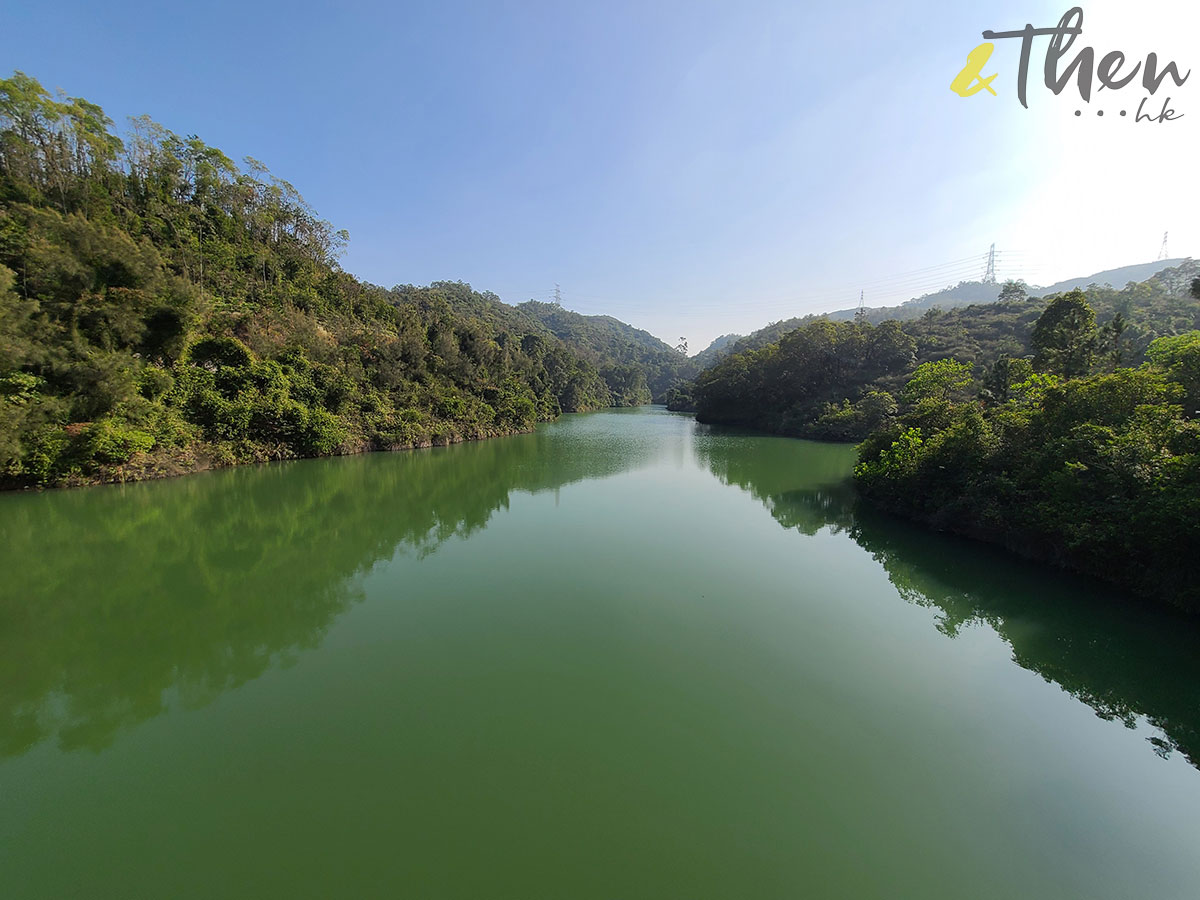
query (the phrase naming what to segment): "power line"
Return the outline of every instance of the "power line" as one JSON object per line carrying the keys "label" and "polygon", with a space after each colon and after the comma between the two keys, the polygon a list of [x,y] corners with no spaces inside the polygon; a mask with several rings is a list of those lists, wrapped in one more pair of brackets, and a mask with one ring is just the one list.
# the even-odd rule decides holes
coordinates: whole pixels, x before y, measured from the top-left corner
{"label": "power line", "polygon": [[[905,295],[906,299],[916,295],[953,286],[978,274],[978,264],[948,271],[932,277],[910,279],[873,285],[873,295],[881,299],[897,295]],[[814,292],[810,294],[757,302],[755,306],[771,308],[802,304],[809,304],[815,301],[834,301],[846,304],[852,296],[851,290],[841,288],[832,288],[828,290]],[[714,303],[710,306],[724,305]]]}
{"label": "power line", "polygon": [[[873,293],[881,302],[893,297],[901,301],[929,292],[947,288],[978,274],[978,263],[928,279],[914,279],[896,283],[873,287]],[[761,310],[797,309],[802,314],[809,314],[803,307],[818,305],[835,305],[839,308],[851,307],[855,305],[850,289],[833,288],[800,295],[753,301],[754,308]],[[633,309],[644,310],[646,304],[628,301],[610,300],[594,296],[589,298],[591,302],[603,304],[606,311]],[[726,299],[705,301],[688,301],[689,308],[697,310],[728,309],[730,304]]]}
{"label": "power line", "polygon": [[[928,287],[947,287],[978,273],[981,257],[973,257],[971,263],[964,265],[960,264],[956,268],[920,276],[904,276],[859,283],[872,287],[874,294],[888,294],[904,290],[918,290]],[[848,287],[832,287],[801,294],[767,300],[756,301],[756,306],[771,305],[775,306],[844,297],[848,300],[852,297],[852,289]],[[715,307],[727,304],[715,301],[706,305]]]}
{"label": "power line", "polygon": [[952,268],[960,268],[968,264],[976,267],[981,257],[977,255],[905,272],[896,273],[867,281],[866,285],[907,278],[909,276],[919,276],[927,274],[932,274],[937,270]]}
{"label": "power line", "polygon": [[[912,285],[935,284],[977,273],[984,260],[984,255],[974,255],[951,261],[858,282],[872,289],[875,294]],[[851,290],[848,286],[844,288],[838,287],[764,301],[770,303],[783,303],[802,302],[806,300],[825,298],[833,294],[851,295]],[[568,297],[601,302],[610,302],[606,298],[595,295],[570,292]],[[725,304],[714,301],[713,306]]]}
{"label": "power line", "polygon": [[[890,305],[955,286],[961,282],[979,279],[980,266],[984,268],[983,283],[996,284],[1003,275],[1004,280],[1027,280],[1030,275],[1044,268],[1040,262],[1027,261],[1032,254],[1023,250],[998,250],[993,243],[986,252],[940,263],[860,281],[859,306],[865,304],[865,288],[870,286],[877,303]],[[754,308],[760,310],[778,310],[790,307],[803,316],[814,306],[836,305],[840,308],[855,308],[851,287],[834,287],[794,295],[753,301]],[[646,303],[627,300],[618,300],[585,293],[565,292],[556,283],[553,294],[554,302],[561,304],[564,295],[569,303],[581,301],[587,306],[602,305],[606,313],[624,310],[646,311]],[[688,307],[693,310],[728,309],[728,300],[688,301]]]}

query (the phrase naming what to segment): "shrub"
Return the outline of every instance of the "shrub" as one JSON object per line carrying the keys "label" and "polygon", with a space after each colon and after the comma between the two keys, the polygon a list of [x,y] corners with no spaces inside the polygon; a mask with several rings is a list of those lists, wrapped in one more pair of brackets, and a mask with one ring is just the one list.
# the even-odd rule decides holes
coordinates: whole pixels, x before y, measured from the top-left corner
{"label": "shrub", "polygon": [[154,447],[155,439],[152,435],[140,429],[109,419],[105,419],[90,425],[84,435],[84,463],[96,462],[114,464],[126,463],[135,453],[148,451]]}

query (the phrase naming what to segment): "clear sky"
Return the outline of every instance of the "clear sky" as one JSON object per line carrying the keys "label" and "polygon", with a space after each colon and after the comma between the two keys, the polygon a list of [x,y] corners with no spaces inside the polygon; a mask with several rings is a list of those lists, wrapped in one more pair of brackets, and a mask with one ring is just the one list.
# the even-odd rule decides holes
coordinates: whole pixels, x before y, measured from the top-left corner
{"label": "clear sky", "polygon": [[1197,73],[1180,89],[1168,81],[1149,105],[1157,115],[1167,95],[1183,118],[1162,124],[1132,121],[1144,89],[1101,91],[1086,105],[1072,87],[1056,98],[1040,84],[1046,38],[1034,43],[1028,110],[1015,100],[1018,41],[1000,41],[984,73],[998,72],[997,95],[956,96],[948,87],[984,31],[1055,25],[1068,3],[1028,2],[617,2],[240,3],[1,2],[0,65],[101,104],[117,122],[144,112],[181,134],[195,133],[236,159],[253,155],[296,186],[323,216],[352,234],[342,265],[357,276],[384,285],[461,279],[512,302],[550,298],[557,283],[568,308],[615,315],[670,341],[686,335],[694,353],[719,333],[750,331],[776,319],[855,305],[862,289],[869,305],[891,304],[981,273],[989,244],[1001,250],[999,274],[1041,284],[1155,258],[1165,230],[1173,257],[1200,251],[1200,4],[1193,0],[1085,1],[1082,45],[1127,52],[1131,66],[1151,51]]}

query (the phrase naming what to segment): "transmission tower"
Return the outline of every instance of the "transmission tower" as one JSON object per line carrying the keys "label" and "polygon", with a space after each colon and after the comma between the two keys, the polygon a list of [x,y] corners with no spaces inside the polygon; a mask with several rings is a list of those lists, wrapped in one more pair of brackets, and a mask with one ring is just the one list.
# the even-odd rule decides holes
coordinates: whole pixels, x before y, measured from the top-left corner
{"label": "transmission tower", "polygon": [[1164,232],[1162,244],[1157,260],[1165,260],[1169,258],[1168,253],[1168,232]]}
{"label": "transmission tower", "polygon": [[982,280],[986,284],[996,284],[995,258],[996,254],[994,242],[991,246],[988,254],[986,270]]}
{"label": "transmission tower", "polygon": [[854,320],[856,324],[860,325],[865,324],[867,318],[867,314],[865,306],[865,290],[860,290],[860,302],[855,314]]}
{"label": "transmission tower", "polygon": [[554,304],[561,307],[561,293],[560,288],[558,283],[555,283],[554,298]]}

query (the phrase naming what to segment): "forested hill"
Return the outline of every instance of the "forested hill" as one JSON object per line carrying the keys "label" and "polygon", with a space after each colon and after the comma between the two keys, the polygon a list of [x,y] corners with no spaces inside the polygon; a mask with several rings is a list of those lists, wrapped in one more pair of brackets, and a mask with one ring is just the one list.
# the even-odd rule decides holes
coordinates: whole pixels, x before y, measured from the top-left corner
{"label": "forested hill", "polygon": [[458,282],[385,289],[361,282],[340,269],[337,259],[349,236],[320,218],[293,187],[250,158],[241,167],[196,136],[181,137],[142,116],[120,135],[100,107],[84,99],[52,95],[33,79],[19,73],[0,81],[0,485],[10,487],[149,477],[238,462],[438,444],[521,431],[561,413],[617,403],[599,371],[602,354],[581,355],[531,316]]}
{"label": "forested hill", "polygon": [[[934,527],[1001,544],[1020,553],[1108,580],[1130,590],[1139,600],[1157,598],[1200,613],[1200,592],[1191,555],[1181,549],[1200,547],[1200,329],[1157,337],[1131,367],[1120,350],[1120,312],[1097,329],[1095,312],[1081,291],[1075,290],[1052,298],[1033,326],[1031,358],[1001,358],[983,371],[949,357],[919,365],[897,398],[898,404],[873,426],[873,433],[860,445],[856,479],[862,496],[880,507]],[[1193,278],[1193,318],[1200,307],[1200,278]]]}
{"label": "forested hill", "polygon": [[1071,291],[1048,298],[1026,298],[1020,285],[1006,285],[1003,301],[946,311],[932,310],[913,322],[838,322],[821,319],[794,329],[764,347],[734,353],[698,375],[689,390],[699,421],[739,425],[808,438],[861,441],[855,477],[861,496],[882,508],[931,526],[1003,545],[1023,554],[1108,580],[1143,598],[1156,598],[1200,612],[1200,595],[1190,557],[1179,548],[1200,546],[1200,267],[1190,260],[1137,285]]}
{"label": "forested hill", "polygon": [[1097,273],[1084,277],[1065,280],[1043,288],[1029,288],[1031,296],[1048,296],[1094,285],[1103,287],[1122,288],[1131,283],[1138,283],[1149,280],[1169,269],[1176,269],[1187,264],[1190,260],[1186,258],[1178,258],[1122,267]]}
{"label": "forested hill", "polygon": [[736,334],[725,334],[716,338],[703,350],[692,357],[692,361],[698,370],[702,370],[714,364],[731,351],[738,341],[742,340],[744,336]]}
{"label": "forested hill", "polygon": [[599,369],[617,405],[633,405],[662,400],[670,390],[696,371],[697,367],[685,354],[652,335],[609,316],[589,316],[565,309],[557,304],[530,300],[516,307],[544,325],[557,337]]}
{"label": "forested hill", "polygon": [[[1003,284],[968,281],[889,307],[866,307],[865,320],[875,325],[888,320],[907,321],[918,318],[935,309],[946,310],[972,305],[994,303],[1002,298]],[[853,307],[830,312],[797,317],[769,324],[747,336],[722,336],[694,358],[703,370],[731,353],[760,348],[777,340],[789,331],[816,320],[851,321],[857,318],[858,310]],[[1033,297],[1046,297],[1076,288],[1102,287],[1123,288],[1132,283],[1147,281],[1165,271],[1188,266],[1190,259],[1173,259],[1122,267],[1064,281],[1045,287],[1038,287],[1021,284],[1025,295]],[[1175,286],[1177,292],[1185,289]]]}
{"label": "forested hill", "polygon": [[[1001,298],[1003,284],[966,281],[933,293],[929,293],[894,307],[867,308],[867,320],[875,324],[891,318],[902,321],[919,317],[930,309],[947,309],[975,304],[994,302]],[[1025,286],[1027,294],[1034,297],[1045,297],[1075,289],[1093,286],[1119,288],[1149,280],[1162,271],[1186,264],[1188,259],[1172,259],[1121,267],[1059,282],[1047,287]],[[848,321],[855,319],[858,310],[851,308],[828,313],[828,319]]]}
{"label": "forested hill", "polygon": [[[1034,326],[1047,307],[1048,299],[1027,297],[1021,285],[1008,283],[1001,301],[947,310],[930,310],[918,319],[906,322],[888,321],[878,325],[815,319],[754,350],[739,342],[734,353],[697,375],[689,389],[673,400],[674,408],[694,408],[703,421],[741,425],[808,437],[858,441],[891,415],[903,385],[919,364],[949,358],[971,366],[983,378],[1000,360],[1032,358]],[[1200,305],[1189,290],[1200,269],[1191,259],[1140,284],[1131,284],[1122,289],[1092,287],[1083,294],[1099,325],[1094,339],[1098,362],[1111,368],[1141,364],[1153,339],[1200,329]]]}

